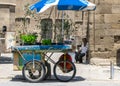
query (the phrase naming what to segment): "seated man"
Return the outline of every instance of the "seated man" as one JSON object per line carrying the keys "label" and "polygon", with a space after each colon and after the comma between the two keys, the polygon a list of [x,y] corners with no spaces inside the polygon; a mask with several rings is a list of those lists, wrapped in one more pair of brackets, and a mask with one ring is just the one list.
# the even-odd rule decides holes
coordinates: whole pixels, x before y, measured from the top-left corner
{"label": "seated man", "polygon": [[76,62],[79,61],[79,63],[82,63],[82,59],[86,54],[88,50],[88,46],[87,39],[85,38],[82,39],[82,44],[80,49],[79,49],[77,54],[76,55]]}

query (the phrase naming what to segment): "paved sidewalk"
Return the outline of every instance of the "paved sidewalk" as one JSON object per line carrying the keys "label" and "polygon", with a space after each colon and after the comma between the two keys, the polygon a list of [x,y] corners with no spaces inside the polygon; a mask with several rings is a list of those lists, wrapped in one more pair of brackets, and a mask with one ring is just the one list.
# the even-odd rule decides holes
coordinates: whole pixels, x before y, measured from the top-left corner
{"label": "paved sidewalk", "polygon": [[120,80],[120,67],[114,66],[113,79],[111,79],[110,68],[110,66],[99,66],[93,65],[87,64],[89,65],[85,64],[76,64],[77,70],[77,75],[78,75],[86,79],[87,80]]}
{"label": "paved sidewalk", "polygon": [[[76,76],[75,78],[77,79],[92,80],[111,80],[110,77],[110,67],[108,66],[99,66],[91,65],[81,64],[77,64],[75,63],[77,71]],[[0,64],[0,79],[7,79],[18,78],[22,78],[22,72],[20,71],[13,71],[13,64],[11,63],[6,63],[4,64]],[[114,69],[114,79],[112,80],[120,80],[120,68],[118,67],[114,67],[115,71]]]}
{"label": "paved sidewalk", "polygon": [[[91,80],[111,80],[110,77],[110,66],[99,66],[87,64],[81,64],[75,63],[77,71],[75,79]],[[13,64],[9,57],[6,57],[4,58],[8,60],[4,60],[4,62],[0,60],[0,79],[10,79],[15,78],[13,79],[19,78],[23,78],[22,76],[22,72],[20,71],[13,71]],[[114,76],[112,80],[120,80],[120,67],[116,66],[114,66]],[[53,70],[52,71],[53,73]]]}

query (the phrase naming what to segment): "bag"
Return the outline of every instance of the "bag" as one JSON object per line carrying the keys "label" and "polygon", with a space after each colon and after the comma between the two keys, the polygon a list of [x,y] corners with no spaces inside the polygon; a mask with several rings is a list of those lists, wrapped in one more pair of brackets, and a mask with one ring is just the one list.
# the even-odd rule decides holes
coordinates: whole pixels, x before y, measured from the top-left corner
{"label": "bag", "polygon": [[[71,62],[72,62],[72,57],[67,53],[68,54],[64,54],[60,56],[59,61],[64,61],[64,56],[67,58],[65,59]],[[67,70],[68,70],[72,69],[72,65],[68,62],[66,62],[66,66]],[[64,63],[60,63],[60,65],[63,69],[64,66]]]}

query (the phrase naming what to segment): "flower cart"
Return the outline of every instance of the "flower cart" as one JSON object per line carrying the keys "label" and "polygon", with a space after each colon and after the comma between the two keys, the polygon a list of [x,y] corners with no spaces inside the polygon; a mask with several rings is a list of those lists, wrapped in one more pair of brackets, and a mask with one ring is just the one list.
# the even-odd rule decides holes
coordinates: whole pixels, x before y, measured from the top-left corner
{"label": "flower cart", "polygon": [[[22,70],[22,75],[23,73],[24,78],[31,82],[37,82],[41,81],[45,79],[50,75],[51,75],[51,68],[48,61],[52,62],[54,65],[53,71],[54,73],[55,78],[59,80],[59,81],[63,81],[64,82],[69,81],[74,78],[74,77],[76,73],[76,69],[71,57],[67,52],[72,49],[71,46],[72,45],[29,45],[31,46],[28,45],[24,46],[17,46],[12,48],[14,57],[14,70]],[[51,56],[56,52],[61,52],[65,53],[61,56],[59,57],[55,57],[58,58],[60,59],[56,62],[55,61],[51,59]],[[51,53],[48,57],[47,53]]]}
{"label": "flower cart", "polygon": [[[50,66],[48,62],[49,61],[51,61],[54,65],[53,71],[54,75],[58,80],[66,82],[67,81],[69,81],[74,78],[75,74],[76,74],[76,70],[75,66],[72,61],[71,58],[71,57],[67,52],[72,49],[72,47],[68,45],[32,45],[30,46],[17,46],[13,48],[14,60],[14,68],[15,70],[22,69],[23,76],[29,81],[32,82],[37,82],[42,80],[46,78],[50,71]],[[37,12],[41,13],[48,9],[49,8],[53,6],[57,6],[58,8],[58,10],[72,10],[83,11],[88,10],[86,11],[95,10],[96,7],[95,4],[92,3],[86,0],[41,0],[30,6],[30,10],[32,10],[36,9]],[[54,62],[51,58],[51,56],[56,52],[61,52],[65,53],[61,56],[57,58],[59,58],[58,62]],[[63,30],[64,24],[62,21],[62,37],[63,35]],[[51,55],[48,56],[47,53],[50,52],[51,52]]]}

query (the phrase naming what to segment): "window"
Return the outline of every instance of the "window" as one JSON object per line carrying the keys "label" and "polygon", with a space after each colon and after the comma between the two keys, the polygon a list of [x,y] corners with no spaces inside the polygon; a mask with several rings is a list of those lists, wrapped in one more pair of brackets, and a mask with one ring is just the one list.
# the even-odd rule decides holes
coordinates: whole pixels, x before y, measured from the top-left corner
{"label": "window", "polygon": [[116,43],[120,43],[120,36],[114,36],[114,42]]}
{"label": "window", "polygon": [[41,30],[42,38],[44,38],[51,39],[52,37],[52,22],[53,24],[52,19],[42,19],[41,22]]}

